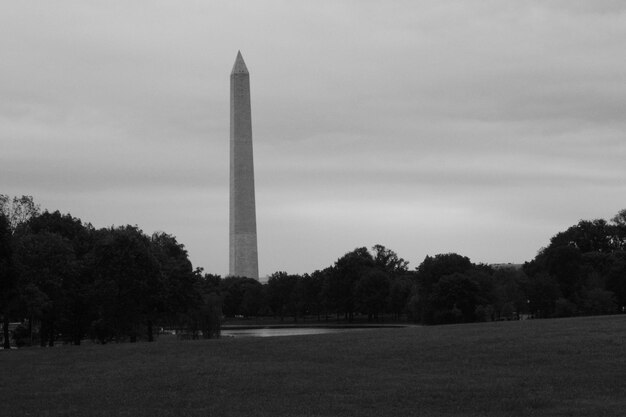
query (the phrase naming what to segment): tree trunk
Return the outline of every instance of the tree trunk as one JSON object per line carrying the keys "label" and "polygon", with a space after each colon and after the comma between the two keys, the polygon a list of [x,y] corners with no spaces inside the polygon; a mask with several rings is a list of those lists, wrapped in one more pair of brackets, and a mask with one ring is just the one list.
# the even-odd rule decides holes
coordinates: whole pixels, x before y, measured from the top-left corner
{"label": "tree trunk", "polygon": [[148,320],[147,323],[147,330],[148,342],[152,342],[154,341],[153,334],[153,324],[151,320]]}
{"label": "tree trunk", "polygon": [[49,334],[48,345],[49,347],[53,347],[54,345],[54,341],[55,337],[54,332],[54,324],[52,321],[50,324]]}
{"label": "tree trunk", "polygon": [[32,346],[34,341],[33,334],[33,319],[32,314],[30,318],[29,317],[29,322],[28,329],[30,341],[30,346]]}
{"label": "tree trunk", "polygon": [[3,348],[7,350],[10,349],[10,340],[9,335],[10,337],[9,330],[9,318],[6,314],[3,318],[3,337],[4,339],[3,344]]}
{"label": "tree trunk", "polygon": [[81,344],[81,340],[85,332],[83,331],[83,327],[81,321],[81,319],[76,315],[75,314],[73,318],[72,335],[72,342],[75,346],[79,346]]}
{"label": "tree trunk", "polygon": [[48,325],[46,320],[42,320],[40,326],[39,338],[40,340],[40,347],[45,347],[46,345],[48,330]]}

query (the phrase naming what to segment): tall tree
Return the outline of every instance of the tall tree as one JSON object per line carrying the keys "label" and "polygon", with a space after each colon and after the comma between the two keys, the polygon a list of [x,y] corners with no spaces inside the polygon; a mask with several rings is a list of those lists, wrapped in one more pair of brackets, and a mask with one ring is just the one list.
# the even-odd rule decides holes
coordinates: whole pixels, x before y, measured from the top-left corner
{"label": "tall tree", "polygon": [[405,274],[391,279],[389,291],[389,310],[394,316],[396,320],[399,320],[402,315],[408,311],[409,303],[410,298],[415,285],[413,274],[407,273]]}
{"label": "tall tree", "polygon": [[329,315],[335,311],[335,304],[333,299],[330,295],[331,286],[330,284],[332,269],[332,267],[328,267],[322,270],[317,270],[312,273],[311,276],[315,284],[317,295],[318,320],[321,320],[322,313],[324,315],[325,321],[328,321]]}
{"label": "tall tree", "polygon": [[[196,303],[201,301],[197,298],[196,288],[199,272],[194,271],[186,250],[183,244],[178,243],[174,236],[161,232],[157,232],[152,235],[150,242],[152,251],[160,266],[163,287],[159,307],[163,314],[161,318],[170,323],[181,323],[182,317],[189,316]],[[148,334],[148,339],[152,341],[152,335]]]}
{"label": "tall tree", "polygon": [[[9,248],[14,247],[16,236],[25,226],[29,219],[35,216],[39,213],[39,206],[35,204],[31,196],[25,196],[9,198],[7,195],[0,194],[0,216],[4,218],[3,225],[5,236],[2,238]],[[8,346],[9,326],[11,316],[14,315],[19,307],[18,292],[18,278],[15,274],[15,269],[11,267],[13,263],[11,259],[13,252],[11,248],[5,254],[5,267],[2,279],[3,283],[0,284],[3,293],[0,297],[0,313],[3,319],[3,331],[5,342],[5,346]]]}
{"label": "tall tree", "polygon": [[94,302],[99,310],[99,318],[95,324],[96,329],[107,329],[114,332],[113,336],[118,340],[124,337],[130,337],[131,342],[135,342],[141,333],[141,328],[145,326],[149,339],[152,332],[153,320],[158,314],[161,301],[160,296],[163,291],[163,281],[159,263],[151,249],[150,239],[136,226],[125,226],[99,230],[93,256],[95,284]]}
{"label": "tall tree", "polygon": [[[619,310],[626,305],[625,287],[621,264],[626,250],[626,210],[621,210],[610,222],[600,219],[590,221],[583,220],[552,237],[549,246],[541,250],[534,259],[524,265],[525,272],[532,278],[530,282],[535,286],[540,285],[535,281],[539,278],[548,279],[548,287],[554,280],[558,285],[558,290],[555,296],[561,299],[558,304],[560,315],[575,314],[593,314],[598,311],[612,311],[611,302],[606,300],[616,300]],[[548,305],[544,297],[535,297],[543,300],[540,315],[555,314],[553,306],[556,300]],[[603,302],[609,307],[598,307]],[[608,291],[613,294],[601,292]]]}
{"label": "tall tree", "polygon": [[[60,237],[72,250],[72,258],[67,260],[66,268],[68,272],[61,277],[61,289],[63,293],[63,301],[58,314],[57,326],[66,339],[74,344],[79,345],[86,334],[93,317],[93,311],[89,302],[89,294],[92,283],[92,272],[89,268],[89,258],[93,250],[95,232],[91,224],[83,224],[81,220],[68,214],[62,214],[58,211],[52,212],[45,211],[29,220],[29,233],[38,236],[49,234]],[[32,314],[35,310],[41,313],[29,295],[21,298],[28,304],[31,317],[36,316]]]}
{"label": "tall tree", "polygon": [[398,256],[393,250],[389,249],[382,245],[378,244],[372,247],[374,264],[379,268],[392,276],[404,275],[408,270],[408,262]]}
{"label": "tall tree", "polygon": [[202,275],[201,269],[196,269],[195,274],[197,279],[195,285],[197,300],[193,305],[190,316],[190,320],[187,327],[196,336],[197,332],[201,330],[203,338],[211,338],[220,337],[221,332],[222,300],[219,291],[221,280],[220,276],[209,274]]}
{"label": "tall tree", "polygon": [[359,279],[375,267],[374,259],[365,246],[354,250],[346,254],[336,261],[330,273],[326,288],[326,293],[335,307],[338,314],[343,314],[346,319],[352,320],[356,305],[355,303],[354,286]]}
{"label": "tall tree", "polygon": [[297,321],[298,303],[296,291],[298,283],[298,276],[294,275],[290,275],[285,272],[276,272],[269,277],[267,284],[267,291],[269,304],[274,314],[280,317],[281,321],[284,320],[285,315],[292,315]]}
{"label": "tall tree", "polygon": [[305,274],[299,278],[297,291],[299,303],[299,308],[300,314],[304,317],[310,314],[317,316],[317,320],[319,321],[322,307],[321,298],[322,281],[319,275],[314,272],[313,274]]}
{"label": "tall tree", "polygon": [[354,293],[357,307],[361,313],[368,315],[368,322],[378,318],[379,313],[383,312],[384,308],[387,303],[387,298],[389,294],[390,283],[388,274],[381,270],[374,269],[363,274],[355,284]]}
{"label": "tall tree", "polygon": [[414,299],[417,304],[413,307],[422,322],[426,324],[432,324],[435,320],[434,314],[437,306],[433,305],[433,299],[431,296],[436,285],[442,277],[451,275],[456,273],[464,274],[469,272],[476,267],[469,258],[453,253],[435,255],[434,257],[426,256],[424,260],[417,268],[415,295]]}
{"label": "tall tree", "polygon": [[441,323],[470,322],[475,320],[474,314],[479,301],[479,287],[475,280],[467,275],[460,273],[454,273],[443,277],[434,285],[431,297],[431,302],[434,308],[434,323]]}
{"label": "tall tree", "polygon": [[239,315],[249,315],[254,309],[252,305],[254,301],[250,293],[258,295],[262,284],[255,279],[243,277],[228,277],[220,280],[220,292],[222,299],[222,306],[224,315],[228,317],[233,317]]}
{"label": "tall tree", "polygon": [[11,298],[15,296],[15,290],[14,275],[12,272],[12,259],[11,236],[10,224],[5,214],[0,211],[0,313],[3,319],[3,345],[4,349],[10,349],[9,320],[9,313],[8,308]]}
{"label": "tall tree", "polygon": [[42,346],[48,345],[53,346],[58,328],[59,321],[62,317],[63,310],[67,302],[66,298],[68,294],[67,283],[75,282],[77,274],[76,261],[73,250],[69,241],[54,233],[44,232],[36,234],[30,233],[21,237],[15,249],[15,266],[19,274],[21,287],[35,287],[42,293],[41,304],[35,307],[41,314],[37,317],[41,322],[40,337]]}
{"label": "tall tree", "polygon": [[13,197],[12,199],[6,195],[0,193],[0,210],[6,217],[9,223],[9,228],[13,234],[22,226],[26,224],[30,219],[38,215],[40,211],[39,205],[35,204],[32,196]]}

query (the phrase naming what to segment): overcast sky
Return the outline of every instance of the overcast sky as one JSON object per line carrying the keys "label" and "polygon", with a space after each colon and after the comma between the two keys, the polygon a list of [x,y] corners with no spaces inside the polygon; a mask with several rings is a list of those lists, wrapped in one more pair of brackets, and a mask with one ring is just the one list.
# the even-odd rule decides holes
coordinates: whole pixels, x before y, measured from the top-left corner
{"label": "overcast sky", "polygon": [[353,248],[383,244],[417,267],[426,255],[456,252],[483,263],[528,261],[558,232],[583,219],[610,218],[626,205],[626,2],[605,0],[469,1],[127,1],[5,1],[0,12],[0,194],[31,195],[43,208],[68,213],[98,227],[135,224],[147,233],[164,230],[186,246],[194,265],[221,276],[228,273],[229,75],[239,49],[250,71],[260,275],[282,270],[297,274],[322,269]]}

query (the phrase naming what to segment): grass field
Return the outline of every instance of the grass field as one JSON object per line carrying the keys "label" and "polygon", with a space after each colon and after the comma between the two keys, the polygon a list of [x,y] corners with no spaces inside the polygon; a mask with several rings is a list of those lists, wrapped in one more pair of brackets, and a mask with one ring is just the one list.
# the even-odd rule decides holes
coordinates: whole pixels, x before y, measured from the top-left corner
{"label": "grass field", "polygon": [[348,333],[290,337],[178,341],[172,338],[161,338],[155,343],[107,345],[62,346],[48,349],[33,348],[0,352],[0,416],[6,416],[423,416],[626,416],[626,316],[603,317],[443,326],[362,330]]}

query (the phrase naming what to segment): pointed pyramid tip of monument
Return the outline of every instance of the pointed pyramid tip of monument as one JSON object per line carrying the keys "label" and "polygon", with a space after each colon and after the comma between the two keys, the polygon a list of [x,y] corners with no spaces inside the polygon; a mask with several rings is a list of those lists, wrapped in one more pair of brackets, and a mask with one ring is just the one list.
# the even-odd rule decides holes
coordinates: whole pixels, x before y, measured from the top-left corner
{"label": "pointed pyramid tip of monument", "polygon": [[249,73],[240,51],[238,51],[236,59],[232,69],[231,74],[247,74]]}

